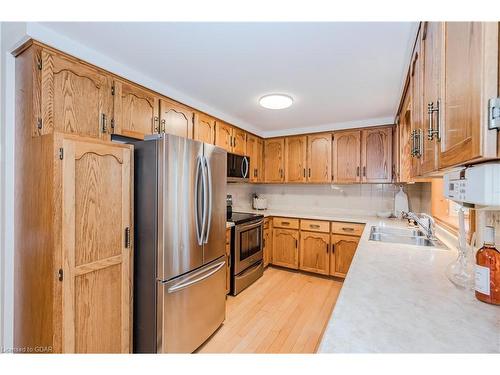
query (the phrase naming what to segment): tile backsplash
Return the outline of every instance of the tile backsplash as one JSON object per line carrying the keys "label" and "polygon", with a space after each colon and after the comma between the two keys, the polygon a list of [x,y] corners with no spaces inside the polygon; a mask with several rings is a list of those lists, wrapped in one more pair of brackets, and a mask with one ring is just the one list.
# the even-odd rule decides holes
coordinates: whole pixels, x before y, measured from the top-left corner
{"label": "tile backsplash", "polygon": [[[310,209],[316,211],[334,211],[349,214],[364,214],[373,215],[378,211],[393,211],[394,205],[394,196],[399,189],[399,185],[387,184],[328,185],[310,185],[288,184],[284,185],[264,184],[255,185],[251,184],[227,184],[227,193],[233,195],[233,205],[235,209],[247,209],[251,207],[251,198],[254,192],[267,199],[269,208],[291,210],[305,210]],[[410,210],[416,212],[423,212],[430,213],[431,190],[430,183],[416,183],[403,186],[404,191],[408,194]]]}

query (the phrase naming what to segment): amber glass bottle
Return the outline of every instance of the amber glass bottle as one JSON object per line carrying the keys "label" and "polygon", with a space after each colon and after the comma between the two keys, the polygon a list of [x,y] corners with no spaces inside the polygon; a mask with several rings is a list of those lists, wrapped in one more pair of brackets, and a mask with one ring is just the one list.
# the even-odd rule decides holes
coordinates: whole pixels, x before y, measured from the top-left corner
{"label": "amber glass bottle", "polygon": [[477,299],[484,302],[497,305],[500,305],[500,253],[495,247],[495,232],[493,227],[487,226],[483,232],[484,238],[484,244],[482,248],[478,250],[476,255],[475,278],[475,294]]}

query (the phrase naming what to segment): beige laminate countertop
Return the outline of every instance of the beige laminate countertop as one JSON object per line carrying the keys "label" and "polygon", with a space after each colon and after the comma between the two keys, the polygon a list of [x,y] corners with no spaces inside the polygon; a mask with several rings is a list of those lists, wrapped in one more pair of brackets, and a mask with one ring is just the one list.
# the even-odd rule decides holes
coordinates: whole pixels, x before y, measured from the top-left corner
{"label": "beige laminate countertop", "polygon": [[439,236],[451,249],[445,250],[408,245],[368,241],[371,225],[405,227],[407,222],[395,219],[380,219],[375,217],[318,212],[306,212],[275,210],[260,211],[235,209],[235,211],[261,213],[267,216],[297,217],[322,220],[359,222],[366,224],[355,255],[317,352],[326,353],[372,352],[406,353],[421,352],[433,353],[500,352],[500,306],[489,305],[476,300],[473,291],[460,289],[454,286],[445,276],[445,269],[456,257],[455,241],[449,242],[450,236]]}

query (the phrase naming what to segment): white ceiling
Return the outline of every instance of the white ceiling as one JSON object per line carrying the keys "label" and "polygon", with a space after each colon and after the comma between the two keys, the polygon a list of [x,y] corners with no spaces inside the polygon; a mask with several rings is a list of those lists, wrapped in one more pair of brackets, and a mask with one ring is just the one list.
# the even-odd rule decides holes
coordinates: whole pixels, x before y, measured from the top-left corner
{"label": "white ceiling", "polygon": [[[395,115],[417,27],[417,23],[369,22],[321,23],[107,23],[41,23],[42,26],[126,66],[173,90],[163,93],[179,100],[174,93],[182,93],[209,108],[216,109],[217,115],[240,126],[246,124],[267,136],[300,132],[306,127],[308,131],[390,123]],[[270,110],[259,107],[258,100],[262,95],[275,92],[286,93],[294,98],[294,106],[283,110]]]}

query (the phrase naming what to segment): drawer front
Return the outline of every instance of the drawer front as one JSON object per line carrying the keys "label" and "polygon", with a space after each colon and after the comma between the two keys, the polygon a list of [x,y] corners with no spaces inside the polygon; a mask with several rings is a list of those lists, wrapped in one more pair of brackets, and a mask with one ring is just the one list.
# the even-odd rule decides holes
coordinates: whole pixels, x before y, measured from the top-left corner
{"label": "drawer front", "polygon": [[276,217],[273,220],[273,227],[283,228],[292,229],[299,229],[299,219],[290,218]]}
{"label": "drawer front", "polygon": [[330,222],[326,221],[308,220],[302,219],[300,222],[300,230],[319,232],[329,233],[330,231]]}
{"label": "drawer front", "polygon": [[269,229],[269,228],[271,224],[270,221],[272,220],[269,218],[265,218],[264,221],[264,229]]}
{"label": "drawer front", "polygon": [[358,223],[342,222],[332,222],[332,233],[349,235],[356,236],[361,236],[365,226],[366,225]]}

